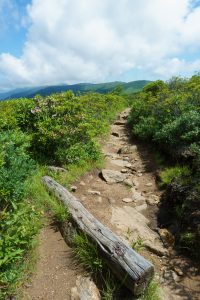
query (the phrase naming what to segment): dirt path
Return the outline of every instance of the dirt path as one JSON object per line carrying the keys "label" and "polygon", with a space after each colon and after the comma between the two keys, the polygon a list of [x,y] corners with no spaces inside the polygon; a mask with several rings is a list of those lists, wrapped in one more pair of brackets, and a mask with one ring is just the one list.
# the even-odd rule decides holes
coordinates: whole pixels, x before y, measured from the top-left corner
{"label": "dirt path", "polygon": [[36,272],[30,282],[25,285],[23,300],[70,300],[70,293],[71,289],[76,283],[76,279],[77,275],[81,273],[81,271],[74,262],[72,258],[72,250],[67,246],[62,237],[59,231],[58,232],[54,225],[49,224],[41,231],[39,239],[40,241],[38,252],[39,256],[39,260],[37,266]]}
{"label": "dirt path", "polygon": [[[171,242],[173,245],[173,237],[166,231],[160,232],[168,247],[165,248],[160,238],[156,215],[159,208],[159,204],[161,193],[157,188],[155,181],[155,174],[156,168],[152,157],[144,146],[132,141],[129,137],[126,126],[127,111],[121,113],[117,121],[112,125],[109,139],[102,148],[105,155],[105,160],[104,171],[94,170],[88,173],[76,182],[77,189],[75,195],[90,212],[100,221],[109,227],[124,239],[128,240],[132,244],[135,242],[138,247],[141,242],[144,247],[142,254],[154,263],[156,271],[156,279],[162,287],[163,291],[162,300],[179,300],[200,299],[200,277],[196,268],[192,265],[190,261],[177,255],[174,251],[170,250]],[[70,256],[71,250],[66,246],[59,233],[47,226],[41,234],[40,257],[36,274],[32,281],[32,285],[27,288],[25,296],[23,300],[34,299],[46,299],[51,300],[70,299],[70,290],[75,285],[76,277],[80,271],[75,268]],[[120,176],[127,178],[120,183],[115,181],[116,170],[119,177]],[[109,184],[110,179],[113,183]]]}

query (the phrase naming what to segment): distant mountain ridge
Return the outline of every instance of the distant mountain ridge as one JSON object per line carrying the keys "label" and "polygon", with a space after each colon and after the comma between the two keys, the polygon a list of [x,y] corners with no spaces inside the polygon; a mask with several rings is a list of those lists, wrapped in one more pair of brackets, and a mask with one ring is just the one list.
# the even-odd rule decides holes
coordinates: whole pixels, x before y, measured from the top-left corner
{"label": "distant mountain ridge", "polygon": [[116,87],[121,86],[123,89],[123,93],[125,94],[129,94],[137,92],[141,90],[147,84],[151,82],[152,81],[142,80],[137,80],[139,81],[134,81],[126,83],[127,82],[118,82],[120,81],[113,82],[93,84],[91,83],[81,83],[70,85],[60,85],[41,87],[42,86],[30,88],[21,88],[9,91],[4,93],[0,93],[0,100],[4,100],[18,98],[31,98],[38,94],[45,96],[49,95],[53,93],[58,93],[63,92],[68,90],[72,90],[75,94],[78,93],[95,92],[102,93],[106,93],[110,92],[116,88]]}

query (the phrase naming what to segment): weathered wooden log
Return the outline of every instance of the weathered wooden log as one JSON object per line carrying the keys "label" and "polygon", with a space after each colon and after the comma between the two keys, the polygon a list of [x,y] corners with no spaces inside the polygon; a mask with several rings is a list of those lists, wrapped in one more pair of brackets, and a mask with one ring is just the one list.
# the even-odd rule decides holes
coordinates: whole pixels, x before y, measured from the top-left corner
{"label": "weathered wooden log", "polygon": [[49,191],[55,195],[60,200],[64,203],[71,215],[72,219],[80,230],[89,236],[93,242],[97,244],[107,263],[110,268],[116,276],[126,287],[132,291],[135,296],[140,295],[145,290],[152,278],[154,273],[154,269],[153,265],[140,255],[133,250],[127,243],[123,241],[109,229],[92,216],[76,198],[62,186],[48,176],[44,176],[43,181]]}

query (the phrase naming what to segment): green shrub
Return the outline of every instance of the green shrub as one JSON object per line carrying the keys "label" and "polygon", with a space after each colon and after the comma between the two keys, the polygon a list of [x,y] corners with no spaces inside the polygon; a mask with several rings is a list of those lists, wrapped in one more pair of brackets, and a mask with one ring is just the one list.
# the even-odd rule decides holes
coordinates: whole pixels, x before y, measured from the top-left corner
{"label": "green shrub", "polygon": [[32,248],[34,244],[34,238],[38,232],[40,225],[39,219],[41,215],[36,211],[34,206],[29,203],[29,205],[25,205],[24,203],[21,203],[15,206],[15,208],[10,211],[6,209],[0,212],[0,279],[0,285],[2,288],[0,292],[0,298],[7,294],[14,292],[19,282],[23,276],[23,262],[25,257]]}
{"label": "green shrub", "polygon": [[144,88],[142,92],[135,95],[129,120],[132,131],[137,137],[146,141],[151,141],[157,148],[167,159],[173,167],[165,169],[161,174],[161,186],[167,188],[163,198],[168,204],[171,215],[176,218],[180,230],[176,241],[182,244],[187,243],[185,239],[179,237],[186,232],[191,232],[194,236],[194,243],[188,243],[188,248],[190,248],[190,252],[194,252],[198,250],[199,240],[199,232],[196,225],[200,222],[199,212],[200,208],[200,199],[198,189],[200,178],[200,81],[200,76],[198,74],[187,79],[175,77],[167,82],[158,81],[151,83]]}
{"label": "green shrub", "polygon": [[[76,96],[70,91],[65,93],[52,95],[47,97],[38,96],[33,99],[21,99],[0,103],[0,288],[0,300],[12,295],[24,276],[26,258],[31,250],[35,239],[43,219],[43,211],[48,212],[58,221],[66,220],[70,215],[64,206],[53,198],[49,196],[41,182],[41,177],[47,171],[36,165],[35,160],[41,165],[54,163],[66,166],[68,173],[61,176],[56,175],[63,184],[69,184],[81,173],[101,162],[101,155],[97,140],[108,132],[109,124],[113,119],[118,111],[125,107],[126,101],[123,97],[112,94],[108,95],[92,94]],[[82,246],[86,247],[95,257],[97,249],[92,249],[89,241],[82,241]],[[98,258],[92,262],[91,269],[101,269],[102,261]],[[77,251],[86,263],[90,257],[77,247]]]}
{"label": "green shrub", "polygon": [[95,274],[99,272],[101,273],[104,266],[104,263],[102,259],[99,254],[97,246],[89,240],[89,239],[86,235],[78,233],[74,235],[73,240],[74,247],[74,251],[77,257],[83,266],[84,267],[89,271]]}
{"label": "green shrub", "polygon": [[10,132],[6,132],[0,133],[0,201],[1,199],[0,206],[1,209],[6,206],[11,206],[13,202],[19,201],[23,197],[24,193],[24,182],[26,178],[30,175],[35,166],[34,161],[30,157],[27,151],[30,144],[29,137],[19,131],[12,131]]}
{"label": "green shrub", "polygon": [[190,176],[191,172],[189,168],[186,166],[176,166],[174,167],[167,168],[163,171],[162,171],[160,175],[161,179],[161,186],[167,186],[174,178],[178,178],[186,176]]}
{"label": "green shrub", "polygon": [[149,285],[145,292],[144,293],[138,300],[161,300],[160,291],[160,290],[158,285],[159,284],[154,281],[152,281]]}
{"label": "green shrub", "polygon": [[[38,96],[29,101],[27,99],[22,106],[18,106],[16,112],[16,118],[19,126],[23,131],[28,133],[31,137],[31,148],[35,156],[44,162],[56,162],[60,164],[66,163],[65,159],[73,160],[78,158],[79,155],[90,153],[93,157],[96,156],[94,138],[107,133],[108,131],[108,124],[114,117],[117,112],[125,106],[125,99],[117,95],[111,95],[89,94],[77,97],[71,92],[69,91],[64,93],[51,95],[45,98]],[[73,148],[77,154],[76,154],[74,158],[72,154]]]}

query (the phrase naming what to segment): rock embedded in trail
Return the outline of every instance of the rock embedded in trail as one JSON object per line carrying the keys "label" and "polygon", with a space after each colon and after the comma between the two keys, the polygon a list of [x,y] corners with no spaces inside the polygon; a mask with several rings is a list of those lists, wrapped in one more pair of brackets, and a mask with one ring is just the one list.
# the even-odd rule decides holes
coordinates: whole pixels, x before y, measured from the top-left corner
{"label": "rock embedded in trail", "polygon": [[123,198],[122,201],[126,203],[130,203],[134,201],[133,200],[132,198]]}
{"label": "rock embedded in trail", "polygon": [[117,207],[112,206],[112,214],[111,223],[117,227],[120,231],[121,235],[122,233],[125,238],[128,229],[131,233],[131,237],[129,237],[133,240],[137,240],[138,237],[142,238],[145,247],[149,249],[150,249],[150,251],[159,255],[162,256],[167,254],[167,251],[163,246],[161,242],[157,233],[150,229],[151,228],[147,225],[149,224],[149,220],[143,215],[139,212],[138,213],[137,209],[130,206],[124,206],[123,208]]}
{"label": "rock embedded in trail", "polygon": [[161,228],[163,229],[159,229],[159,234],[161,238],[162,242],[163,240],[164,245],[169,246],[173,246],[175,242],[175,238],[171,232],[165,228]]}
{"label": "rock embedded in trail", "polygon": [[139,212],[146,211],[147,209],[148,208],[146,203],[144,203],[140,205],[135,207],[135,209]]}
{"label": "rock embedded in trail", "polygon": [[127,169],[123,169],[122,168],[121,173],[128,173],[128,170]]}
{"label": "rock embedded in trail", "polygon": [[125,167],[130,168],[132,165],[128,162],[124,160],[111,160],[111,163],[121,167]]}
{"label": "rock embedded in trail", "polygon": [[96,195],[100,196],[102,194],[98,191],[94,190],[88,190],[88,193],[92,195]]}
{"label": "rock embedded in trail", "polygon": [[118,150],[118,154],[131,154],[137,151],[137,146],[135,145],[130,146],[126,145],[124,146]]}
{"label": "rock embedded in trail", "polygon": [[165,270],[163,274],[163,278],[167,281],[165,282],[171,283],[179,281],[180,279],[176,273],[172,270]]}
{"label": "rock embedded in trail", "polygon": [[114,153],[106,152],[108,153],[104,153],[105,158],[106,157],[109,157],[115,159],[119,158],[119,155]]}
{"label": "rock embedded in trail", "polygon": [[133,187],[133,183],[131,179],[125,179],[124,182],[124,184],[130,187]]}
{"label": "rock embedded in trail", "polygon": [[152,187],[153,185],[153,183],[148,182],[150,183],[144,184],[148,187]]}
{"label": "rock embedded in trail", "polygon": [[145,201],[145,197],[140,194],[142,193],[138,192],[135,191],[132,197],[135,202],[137,203],[138,202]]}
{"label": "rock embedded in trail", "polygon": [[122,174],[121,172],[107,169],[103,169],[101,172],[101,174],[104,180],[109,184],[119,183],[124,181],[126,179],[126,175]]}
{"label": "rock embedded in trail", "polygon": [[71,289],[71,300],[99,300],[101,299],[100,294],[98,289],[94,283],[91,279],[92,278],[86,277],[78,276],[76,282],[76,287],[75,287]]}
{"label": "rock embedded in trail", "polygon": [[150,195],[149,194],[147,201],[148,204],[151,205],[157,205],[158,204],[160,200],[159,196],[153,195],[154,194]]}

